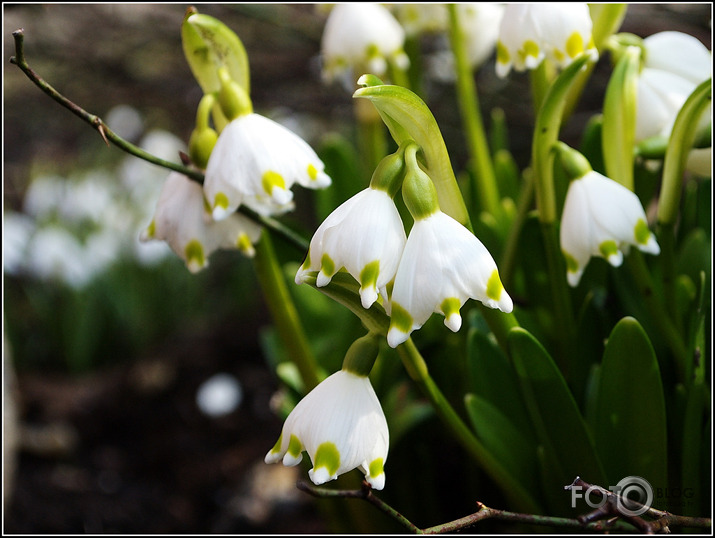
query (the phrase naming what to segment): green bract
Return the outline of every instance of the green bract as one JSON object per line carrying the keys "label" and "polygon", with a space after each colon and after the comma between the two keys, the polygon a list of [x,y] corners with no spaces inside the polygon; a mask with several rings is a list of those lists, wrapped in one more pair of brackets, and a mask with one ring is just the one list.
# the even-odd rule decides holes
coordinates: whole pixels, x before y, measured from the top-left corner
{"label": "green bract", "polygon": [[357,80],[359,85],[364,86],[354,93],[352,97],[367,98],[375,105],[395,141],[400,144],[411,138],[422,148],[425,159],[425,171],[434,183],[438,194],[440,209],[465,226],[470,227],[470,219],[455,177],[442,135],[434,117],[428,107],[420,97],[404,87],[384,84],[374,75],[364,75]]}

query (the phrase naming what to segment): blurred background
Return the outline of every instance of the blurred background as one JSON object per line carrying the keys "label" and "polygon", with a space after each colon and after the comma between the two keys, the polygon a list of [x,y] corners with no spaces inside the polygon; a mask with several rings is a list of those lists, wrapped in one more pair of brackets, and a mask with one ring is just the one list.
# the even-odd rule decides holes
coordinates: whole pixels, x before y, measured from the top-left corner
{"label": "blurred background", "polygon": [[[283,425],[270,403],[280,385],[270,365],[275,340],[251,263],[236,252],[215,252],[207,269],[194,276],[164,244],[139,244],[138,237],[151,218],[166,171],[106,146],[97,132],[39,91],[9,59],[14,53],[13,30],[24,28],[26,58],[32,68],[66,97],[100,117],[119,134],[156,155],[176,162],[191,133],[201,92],[183,56],[180,29],[187,4],[3,5],[4,119],[3,197],[4,527],[5,533],[319,533],[334,530],[322,516],[325,508],[294,486],[302,470],[262,463]],[[326,12],[311,4],[199,5],[198,11],[218,18],[236,32],[246,46],[251,68],[251,95],[255,111],[283,122],[318,149],[337,137],[354,141],[354,111],[350,91],[321,83],[319,50]],[[512,151],[522,168],[528,161],[533,116],[529,99],[528,76],[513,74],[506,80],[496,79],[491,58],[476,74],[483,109],[503,108],[510,128]],[[711,4],[638,4],[630,6],[621,30],[644,36],[666,29],[691,33],[711,48]],[[426,99],[445,137],[455,169],[462,169],[467,159],[452,81],[436,68],[425,84]],[[581,132],[584,122],[599,109],[610,68],[600,63],[579,109],[565,129],[565,138]],[[298,211],[285,217],[286,222],[308,238],[317,225],[311,195],[296,190]],[[445,40],[433,35],[419,41],[426,59],[445,50]],[[278,244],[285,256],[299,262],[303,255]],[[454,517],[467,514],[475,499],[467,498]],[[357,191],[367,180],[362,177],[342,192]],[[349,313],[345,321],[348,333],[356,326]],[[442,522],[427,520],[415,522],[426,527]],[[357,177],[360,159],[352,160]]]}

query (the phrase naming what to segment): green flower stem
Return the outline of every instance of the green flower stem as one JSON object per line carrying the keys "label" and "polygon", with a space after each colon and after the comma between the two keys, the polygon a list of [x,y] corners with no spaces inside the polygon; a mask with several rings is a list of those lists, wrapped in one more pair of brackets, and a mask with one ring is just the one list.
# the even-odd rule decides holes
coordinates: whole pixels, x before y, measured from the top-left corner
{"label": "green flower stem", "polygon": [[532,204],[534,195],[534,181],[531,173],[524,173],[524,182],[519,197],[516,215],[510,226],[509,233],[502,254],[499,270],[505,288],[509,288],[512,281],[514,268],[520,236],[523,225],[526,220]]}
{"label": "green flower stem", "polygon": [[429,374],[426,363],[411,339],[397,347],[402,362],[411,378],[428,399],[441,419],[468,453],[480,464],[483,469],[501,488],[510,501],[528,511],[539,511],[532,497],[515,478],[508,473],[502,466],[484,447],[456,412],[441,392]]}
{"label": "green flower stem", "polygon": [[[682,180],[688,156],[693,147],[696,137],[699,120],[706,107],[711,103],[712,79],[708,79],[700,84],[687,99],[675,120],[665,155],[661,191],[657,213],[658,228],[658,239],[661,246],[661,258],[663,265],[663,281],[666,304],[675,304],[675,278],[676,274],[675,263],[674,231],[679,212],[682,194]],[[677,309],[673,308],[673,316]]]}
{"label": "green flower stem", "polygon": [[[676,364],[676,368],[680,382],[686,381],[686,365],[688,358],[688,352],[680,331],[678,331],[660,299],[657,295],[651,276],[641,252],[636,250],[632,249],[627,258],[628,265],[649,312],[658,330],[664,338],[672,353]],[[671,303],[674,310],[676,303]]]}
{"label": "green flower stem", "polygon": [[385,127],[379,114],[371,104],[367,101],[358,99],[354,101],[354,113],[357,125],[358,142],[362,163],[364,167],[364,176],[369,179],[383,157],[388,154],[387,136],[387,132]]}
{"label": "green flower stem", "polygon": [[254,267],[268,306],[278,331],[281,340],[287,348],[290,356],[296,365],[301,375],[307,393],[320,382],[317,363],[312,353],[301,323],[300,318],[288,289],[269,234],[265,230],[255,247]]}
{"label": "green flower stem", "polygon": [[535,113],[539,112],[545,96],[548,91],[555,76],[555,71],[553,66],[548,60],[544,59],[536,68],[529,71],[530,84],[533,108]]}
{"label": "green flower stem", "polygon": [[493,167],[478,98],[478,94],[472,70],[468,60],[463,30],[460,25],[456,4],[448,4],[449,22],[449,35],[455,62],[457,95],[461,111],[461,115],[468,141],[470,154],[475,168],[474,172],[476,187],[474,191],[479,194],[479,207],[493,215],[497,216],[501,214],[500,196]]}
{"label": "green flower stem", "polygon": [[571,358],[576,358],[575,349],[575,342],[576,330],[572,305],[566,277],[566,268],[559,244],[558,227],[553,223],[542,223],[541,228],[550,280],[554,313],[554,325],[557,344],[560,350],[554,355],[564,377],[568,378],[570,367],[569,362]]}

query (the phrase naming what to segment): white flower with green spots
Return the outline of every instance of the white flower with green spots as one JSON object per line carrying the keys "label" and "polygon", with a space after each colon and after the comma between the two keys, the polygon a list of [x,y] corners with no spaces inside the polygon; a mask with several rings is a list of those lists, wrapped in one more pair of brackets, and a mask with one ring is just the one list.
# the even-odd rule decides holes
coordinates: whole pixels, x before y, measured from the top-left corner
{"label": "white flower with green spots", "polygon": [[393,348],[407,340],[411,333],[421,327],[434,311],[445,316],[445,325],[455,333],[461,326],[460,308],[468,298],[479,300],[487,306],[509,313],[513,308],[512,301],[501,283],[496,264],[486,247],[464,226],[439,209],[423,218],[417,218],[409,234],[396,275],[390,303],[391,321],[387,336],[388,344]]}
{"label": "white flower with green spots", "polygon": [[265,456],[265,463],[276,463],[282,460],[284,465],[292,466],[302,462],[302,452],[306,450],[314,467],[309,472],[310,479],[318,486],[335,478],[358,467],[365,475],[366,481],[375,489],[383,489],[385,482],[384,465],[387,459],[389,444],[389,434],[386,420],[379,401],[368,378],[343,369],[329,376],[301,400],[286,419],[277,443]]}
{"label": "white flower with green spots", "polygon": [[655,237],[649,230],[645,213],[636,194],[620,184],[593,170],[570,183],[565,200],[560,230],[560,244],[567,263],[567,279],[572,288],[578,285],[585,267],[592,256],[604,257],[612,266],[620,266],[623,261],[623,255],[631,245],[646,253],[659,255],[660,249]]}
{"label": "white flower with green spots", "polygon": [[177,172],[172,172],[164,183],[152,221],[140,237],[141,241],[164,240],[180,258],[184,260],[189,270],[195,273],[207,266],[209,254],[220,248],[238,249],[250,257],[254,254],[253,244],[260,239],[261,227],[246,217],[237,213],[232,214],[225,220],[218,222],[212,219],[205,202],[201,185]]}
{"label": "white flower with green spots", "polygon": [[323,33],[321,47],[324,79],[329,82],[341,78],[351,91],[355,89],[355,77],[365,72],[384,77],[390,63],[404,70],[409,64],[409,60],[403,49],[406,33],[388,9],[379,4],[355,2],[335,5],[330,11]]}
{"label": "white flower with green spots", "polygon": [[499,77],[506,77],[512,68],[518,71],[531,70],[539,66],[544,59],[548,59],[561,68],[567,67],[575,58],[585,53],[590,55],[594,60],[599,57],[592,38],[592,21],[587,3],[537,3],[535,4],[507,4],[501,22],[497,44],[496,72]]}
{"label": "white flower with green spots", "polygon": [[363,308],[369,308],[378,299],[378,290],[382,289],[394,278],[406,238],[404,228],[397,209],[390,195],[383,190],[368,187],[343,203],[324,220],[313,236],[308,253],[295,278],[296,284],[301,284],[309,272],[319,271],[316,283],[318,287],[327,285],[335,273],[343,267],[360,283],[360,295]]}
{"label": "white flower with green spots", "polygon": [[235,212],[242,203],[264,215],[278,214],[292,208],[293,194],[290,189],[295,183],[308,188],[323,188],[331,185],[331,179],[324,171],[324,165],[315,152],[303,139],[282,125],[264,116],[250,112],[233,119],[221,132],[209,158],[205,175],[204,192],[215,220],[220,220]]}

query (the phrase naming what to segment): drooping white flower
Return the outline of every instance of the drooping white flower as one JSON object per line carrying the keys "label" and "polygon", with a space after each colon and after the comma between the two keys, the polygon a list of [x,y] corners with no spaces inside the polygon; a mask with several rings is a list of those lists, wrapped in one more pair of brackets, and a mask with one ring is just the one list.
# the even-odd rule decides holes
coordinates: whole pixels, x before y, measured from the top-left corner
{"label": "drooping white flower", "polygon": [[253,253],[253,244],[260,238],[261,227],[246,217],[237,213],[232,214],[222,221],[214,221],[208,211],[201,186],[178,172],[172,172],[166,180],[161,192],[154,217],[148,228],[141,235],[141,241],[156,239],[166,241],[177,255],[186,262],[188,269],[192,272],[197,272],[208,265],[208,258],[211,253],[220,248],[237,248],[250,257]]}
{"label": "drooping white flower", "polygon": [[420,3],[406,4],[393,4],[391,8],[397,19],[405,32],[406,36],[411,37],[421,34],[444,32],[448,29],[448,12],[445,4]]}
{"label": "drooping white flower", "polygon": [[461,326],[460,308],[468,298],[479,300],[487,306],[509,313],[513,307],[512,301],[501,283],[496,264],[486,247],[464,226],[443,212],[439,210],[425,217],[416,219],[408,237],[397,272],[390,303],[391,322],[387,337],[388,344],[393,348],[405,341],[413,331],[419,329],[434,312],[445,315],[445,326],[456,332]]}
{"label": "drooping white flower", "polygon": [[386,75],[390,62],[403,70],[409,65],[409,60],[403,49],[405,37],[405,32],[390,11],[380,4],[355,2],[335,5],[329,13],[322,36],[321,51],[323,63],[323,75],[327,82],[340,78],[352,92],[356,77],[363,73],[370,73],[379,77]]}
{"label": "drooping white flower", "polygon": [[324,165],[309,144],[279,123],[257,113],[247,113],[231,121],[220,134],[209,159],[205,175],[204,192],[209,203],[214,219],[221,220],[234,213],[241,204],[245,204],[261,214],[266,215],[283,212],[291,208],[293,194],[290,189],[295,183],[308,188],[323,188],[330,185],[331,179],[324,171]]}
{"label": "drooping white flower", "polygon": [[280,437],[275,445],[265,456],[265,463],[276,463],[282,460],[283,464],[289,466],[296,465],[302,461],[302,452],[306,450],[314,466],[308,473],[315,485],[320,485],[356,468],[363,472],[368,483],[375,489],[383,489],[385,482],[384,465],[387,459],[389,444],[389,433],[386,420],[379,401],[368,377],[343,369],[328,377],[318,385],[297,404],[284,423]]}
{"label": "drooping white flower", "polygon": [[567,67],[575,58],[585,53],[590,55],[594,60],[599,57],[592,38],[592,21],[587,3],[537,3],[535,4],[507,4],[501,21],[497,46],[496,72],[499,77],[505,77],[513,67],[517,71],[536,69],[544,59],[548,59],[561,68]]}
{"label": "drooping white flower", "polygon": [[305,260],[296,275],[295,282],[301,284],[308,272],[319,271],[316,284],[320,287],[327,285],[335,273],[343,267],[361,284],[360,294],[363,307],[368,308],[377,300],[379,290],[386,286],[394,277],[406,239],[404,228],[397,209],[391,197],[386,191],[368,187],[343,203],[326,218],[314,234]]}
{"label": "drooping white flower", "polygon": [[[639,76],[636,119],[636,143],[655,135],[669,137],[675,118],[689,96],[700,83],[712,76],[712,54],[697,38],[681,32],[667,31],[651,35],[643,40],[644,54],[643,66]],[[710,121],[709,115],[703,114],[703,121]]]}
{"label": "drooping white flower", "polygon": [[620,184],[593,170],[570,183],[565,200],[560,231],[560,242],[562,251],[566,259],[568,283],[572,286],[577,286],[587,263],[593,255],[604,258],[613,266],[620,266],[623,261],[623,255],[631,245],[646,253],[658,254],[660,249],[655,237],[649,230],[645,213],[636,194]]}
{"label": "drooping white flower", "polygon": [[505,7],[503,4],[474,2],[456,4],[464,32],[469,63],[474,68],[479,67],[490,57],[494,50],[497,42],[499,30]]}

